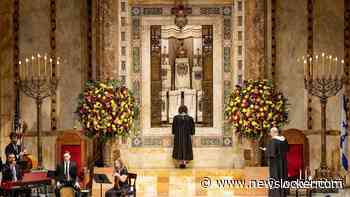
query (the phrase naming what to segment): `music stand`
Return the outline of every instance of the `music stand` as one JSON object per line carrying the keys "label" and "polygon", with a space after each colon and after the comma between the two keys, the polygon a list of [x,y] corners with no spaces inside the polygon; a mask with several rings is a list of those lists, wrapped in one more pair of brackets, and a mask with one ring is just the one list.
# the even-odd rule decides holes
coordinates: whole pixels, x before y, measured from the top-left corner
{"label": "music stand", "polygon": [[95,174],[94,177],[95,182],[99,184],[100,184],[100,191],[101,197],[102,197],[102,185],[105,184],[111,184],[111,182],[105,174]]}
{"label": "music stand", "polygon": [[17,164],[18,165],[19,165],[21,170],[24,170],[25,169],[27,165],[27,161],[20,160],[16,162]]}
{"label": "music stand", "polygon": [[52,179],[56,178],[56,171],[54,170],[48,170],[47,172],[47,176],[48,178],[52,178]]}

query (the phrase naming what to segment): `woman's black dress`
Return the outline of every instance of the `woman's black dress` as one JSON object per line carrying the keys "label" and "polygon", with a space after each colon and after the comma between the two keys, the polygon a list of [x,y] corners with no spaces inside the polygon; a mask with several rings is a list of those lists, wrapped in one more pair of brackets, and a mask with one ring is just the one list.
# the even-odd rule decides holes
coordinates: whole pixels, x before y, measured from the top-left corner
{"label": "woman's black dress", "polygon": [[172,133],[174,136],[174,144],[172,157],[176,160],[186,160],[188,161],[193,160],[193,156],[192,143],[191,136],[195,134],[195,126],[194,121],[192,117],[186,114],[187,115],[176,115],[173,120],[172,127]]}
{"label": "woman's black dress", "polygon": [[[109,190],[105,193],[105,197],[118,197],[125,196],[129,190],[129,185],[127,181],[127,180],[124,182],[119,181],[119,189],[113,188]],[[124,175],[128,176],[126,175],[128,175],[127,167],[126,169],[125,167],[121,169],[119,173],[121,176]]]}

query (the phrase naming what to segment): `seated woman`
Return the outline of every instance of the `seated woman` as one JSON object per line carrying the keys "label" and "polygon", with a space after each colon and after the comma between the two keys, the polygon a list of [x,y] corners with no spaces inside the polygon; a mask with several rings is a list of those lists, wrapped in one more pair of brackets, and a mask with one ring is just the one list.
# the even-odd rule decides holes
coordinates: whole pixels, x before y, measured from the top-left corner
{"label": "seated woman", "polygon": [[115,161],[114,171],[113,175],[115,179],[115,184],[114,188],[111,189],[106,192],[105,197],[114,197],[125,196],[129,190],[129,185],[127,181],[127,177],[128,173],[127,169],[120,158],[116,160]]}

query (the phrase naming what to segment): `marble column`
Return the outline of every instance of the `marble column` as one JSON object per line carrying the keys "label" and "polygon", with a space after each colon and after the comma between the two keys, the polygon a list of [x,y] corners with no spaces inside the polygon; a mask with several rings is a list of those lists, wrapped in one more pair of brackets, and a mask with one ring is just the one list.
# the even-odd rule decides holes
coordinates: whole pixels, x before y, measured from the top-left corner
{"label": "marble column", "polygon": [[[245,37],[244,56],[245,60],[244,79],[248,80],[251,79],[259,79],[266,78],[265,69],[265,56],[266,58],[265,49],[265,27],[266,23],[265,18],[265,8],[266,0],[250,0],[248,1],[244,1],[244,21]],[[259,163],[260,153],[256,146],[258,142],[254,142],[251,147],[252,151],[252,165],[255,166],[261,165]]]}
{"label": "marble column", "polygon": [[[100,80],[114,79],[118,79],[118,72],[119,46],[119,5],[120,1],[116,0],[94,0],[93,5],[95,21],[94,19],[95,46],[96,70],[96,78]],[[113,139],[104,144],[104,151],[103,158],[105,165],[112,165],[112,160],[115,159],[113,155],[121,155],[118,146],[118,140]]]}
{"label": "marble column", "polygon": [[12,18],[13,8],[13,1],[0,1],[0,39],[0,102],[0,131],[1,155],[4,159],[4,149],[8,141],[8,135],[11,131],[12,125],[11,118],[14,108],[14,102],[15,98],[13,74],[13,42],[14,44],[13,35],[13,22]]}
{"label": "marble column", "polygon": [[250,0],[245,2],[244,24],[245,26],[245,79],[256,79],[265,77],[265,0]]}

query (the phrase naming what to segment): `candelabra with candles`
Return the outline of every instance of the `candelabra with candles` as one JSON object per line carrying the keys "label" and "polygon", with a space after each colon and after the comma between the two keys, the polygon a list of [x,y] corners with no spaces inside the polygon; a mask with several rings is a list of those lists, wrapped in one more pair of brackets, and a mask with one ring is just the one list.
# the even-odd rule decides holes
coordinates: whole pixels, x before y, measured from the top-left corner
{"label": "candelabra with candles", "polygon": [[58,78],[56,75],[56,70],[60,62],[59,58],[44,56],[38,54],[29,58],[25,58],[25,62],[19,61],[20,74],[17,80],[17,85],[22,92],[26,95],[36,100],[37,114],[37,145],[38,165],[38,169],[43,169],[42,145],[41,140],[41,132],[42,128],[41,121],[41,107],[44,99],[53,95],[54,95],[58,85]]}
{"label": "candelabra with candles", "polygon": [[326,107],[328,98],[334,96],[342,89],[343,85],[344,77],[343,78],[344,61],[330,55],[326,55],[324,53],[317,55],[308,55],[302,58],[305,73],[304,78],[305,89],[309,92],[308,93],[319,98],[321,106],[321,157],[320,168],[316,170],[316,178],[330,178],[333,176],[327,166],[326,153],[327,153],[326,146],[326,131],[327,127],[326,122]]}

